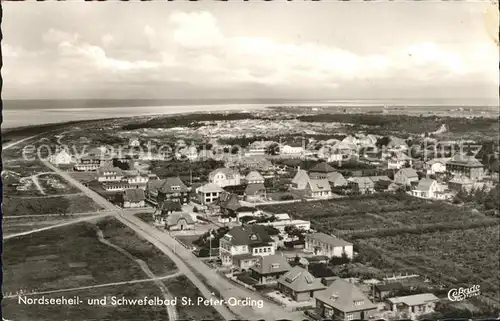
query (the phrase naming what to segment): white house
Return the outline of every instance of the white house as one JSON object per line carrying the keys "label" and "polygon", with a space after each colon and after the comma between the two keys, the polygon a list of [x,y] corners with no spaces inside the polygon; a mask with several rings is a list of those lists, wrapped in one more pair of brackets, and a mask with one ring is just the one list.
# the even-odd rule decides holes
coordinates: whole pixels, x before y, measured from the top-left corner
{"label": "white house", "polygon": [[432,199],[439,199],[443,200],[449,198],[450,194],[445,191],[445,187],[437,182],[438,181],[428,178],[424,178],[419,181],[418,185],[414,189],[410,191],[411,195],[421,198]]}
{"label": "white house", "polygon": [[123,180],[124,176],[123,172],[120,168],[116,167],[103,167],[98,170],[98,181],[101,182],[119,182]]}
{"label": "white house", "polygon": [[196,191],[196,193],[198,197],[199,202],[204,205],[213,203],[219,199],[220,195],[224,190],[218,185],[213,183],[209,183],[199,187]]}
{"label": "white house", "polygon": [[51,156],[50,158],[50,162],[56,165],[65,164],[71,164],[73,161],[72,156],[64,149],[63,149],[56,154]]}
{"label": "white house", "polygon": [[129,141],[129,146],[132,147],[139,147],[140,145],[140,141],[139,139],[134,137],[135,138],[130,138]]}
{"label": "white house", "polygon": [[233,186],[237,186],[241,184],[241,179],[240,174],[236,171],[229,168],[220,168],[213,171],[209,174],[209,182],[221,186],[219,187]]}
{"label": "white house", "polygon": [[310,229],[310,223],[309,221],[299,220],[292,220],[290,221],[276,221],[272,222],[258,223],[259,225],[270,226],[277,229],[278,230],[282,233],[284,233],[287,226],[293,226],[300,230],[305,231],[309,231]]}
{"label": "white house", "polygon": [[410,186],[412,182],[415,182],[419,180],[418,174],[414,169],[410,168],[403,168],[405,169],[401,169],[395,174],[394,178],[394,182],[398,184],[406,186]]}
{"label": "white house", "polygon": [[329,257],[341,257],[344,252],[346,256],[351,259],[353,258],[353,244],[336,237],[331,236],[323,233],[315,233],[311,234],[305,234],[305,246],[304,250],[307,252],[311,252],[315,255],[323,255]]}
{"label": "white house", "polygon": [[309,179],[305,189],[305,196],[318,199],[325,198],[329,198],[332,196],[330,184],[328,180],[329,179]]}
{"label": "white house", "polygon": [[412,295],[400,297],[395,297],[386,299],[386,308],[394,313],[398,317],[404,316],[413,320],[417,318],[419,315],[426,314],[434,312],[435,307],[436,303],[440,302],[440,299],[431,293],[424,293],[420,294]]}
{"label": "white house", "polygon": [[397,152],[387,160],[388,164],[388,169],[400,169],[408,166],[412,167],[412,158],[405,154],[401,152]]}
{"label": "white house", "polygon": [[299,156],[303,154],[304,152],[304,148],[301,146],[296,146],[296,147],[288,145],[281,145],[279,151],[281,156],[288,156],[292,155],[295,156]]}
{"label": "white house", "polygon": [[124,190],[123,199],[123,207],[126,208],[133,208],[144,207],[145,205],[145,194],[143,189],[139,189],[135,188],[137,189],[126,189]]}
{"label": "white house", "polygon": [[446,163],[452,158],[436,158],[425,162],[424,165],[424,169],[426,170],[426,174],[429,175],[434,175],[444,173],[446,172]]}

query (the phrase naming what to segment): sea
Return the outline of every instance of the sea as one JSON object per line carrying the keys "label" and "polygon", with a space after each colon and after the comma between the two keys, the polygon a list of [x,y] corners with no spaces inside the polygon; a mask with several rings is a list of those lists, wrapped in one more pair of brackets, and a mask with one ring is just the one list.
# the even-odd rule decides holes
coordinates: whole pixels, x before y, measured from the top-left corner
{"label": "sea", "polygon": [[331,107],[364,109],[370,107],[403,106],[409,110],[414,110],[427,107],[432,108],[450,106],[462,107],[467,106],[489,110],[498,108],[492,106],[492,102],[456,102],[441,100],[428,101],[402,100],[296,100],[274,99],[248,99],[236,100],[214,99],[164,99],[160,100],[146,99],[75,99],[71,100],[3,100],[2,121],[2,129],[62,122],[110,118],[187,113],[225,111],[249,111],[263,109],[270,107]]}

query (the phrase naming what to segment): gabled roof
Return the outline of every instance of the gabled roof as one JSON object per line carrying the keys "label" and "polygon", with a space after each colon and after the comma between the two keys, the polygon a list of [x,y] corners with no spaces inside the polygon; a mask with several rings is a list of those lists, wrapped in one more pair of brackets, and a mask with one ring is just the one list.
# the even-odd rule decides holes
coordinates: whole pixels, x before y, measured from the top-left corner
{"label": "gabled roof", "polygon": [[327,244],[337,247],[352,246],[352,243],[350,243],[342,239],[335,237],[322,233],[315,233],[311,234],[306,234],[305,237],[308,238]]}
{"label": "gabled roof", "polygon": [[259,172],[255,171],[251,171],[246,177],[245,179],[248,181],[262,181],[266,180],[264,178]]}
{"label": "gabled roof", "polygon": [[165,200],[162,205],[162,211],[167,211],[178,212],[182,211],[182,207],[179,201],[173,200]]}
{"label": "gabled roof", "polygon": [[291,219],[289,215],[290,214],[284,213],[280,213],[282,214],[274,214],[274,216],[278,221],[289,220]]}
{"label": "gabled roof", "polygon": [[277,254],[275,255],[263,256],[259,258],[258,262],[254,266],[250,268],[260,274],[264,274],[279,273],[286,272],[292,269],[285,256]]}
{"label": "gabled roof", "polygon": [[182,212],[176,212],[172,213],[167,216],[166,223],[167,226],[174,226],[178,224],[180,220],[184,219],[185,220],[187,224],[195,224],[194,220],[193,219],[190,214]]}
{"label": "gabled roof", "polygon": [[165,180],[156,179],[154,180],[150,180],[147,182],[146,189],[150,192],[157,192],[159,188],[163,185],[164,181]]}
{"label": "gabled roof", "polygon": [[328,181],[334,183],[336,183],[340,181],[346,181],[346,180],[343,175],[339,172],[331,172],[333,173],[329,173],[328,177]]}
{"label": "gabled roof", "polygon": [[312,274],[305,269],[299,266],[295,266],[294,268],[282,276],[278,281],[281,284],[291,289],[296,292],[304,292],[309,291],[320,290],[325,289],[325,286],[322,284],[320,279],[316,279]]}
{"label": "gabled roof", "polygon": [[437,181],[434,180],[429,178],[424,178],[420,180],[416,188],[417,190],[424,191],[428,191],[433,183]]}
{"label": "gabled roof", "polygon": [[377,308],[363,293],[355,284],[346,281],[342,279],[338,278],[325,290],[315,294],[315,298],[322,301],[340,311],[347,313],[357,311],[376,309]]}
{"label": "gabled roof", "polygon": [[392,180],[387,176],[371,176],[369,177],[373,182],[377,183],[376,182],[382,181],[391,182]]}
{"label": "gabled roof", "polygon": [[310,179],[308,182],[309,187],[312,192],[316,192],[331,191],[331,188],[328,180],[326,179]]}
{"label": "gabled roof", "polygon": [[431,302],[436,302],[440,299],[433,294],[431,293],[422,293],[424,294],[419,294],[400,297],[388,298],[387,300],[392,303],[395,304],[403,303],[409,306],[422,305]]}
{"label": "gabled roof", "polygon": [[326,162],[322,162],[314,166],[310,171],[310,172],[325,173],[335,172],[336,170]]}
{"label": "gabled roof", "polygon": [[464,175],[456,175],[458,176],[454,176],[449,182],[449,183],[460,184],[464,185],[467,184],[473,184],[473,182],[471,179]]}
{"label": "gabled roof", "polygon": [[218,201],[217,204],[218,205],[222,208],[223,208],[235,211],[242,206],[240,203],[237,195],[232,193],[223,192],[220,196]]}
{"label": "gabled roof", "polygon": [[[166,179],[162,180],[163,182],[158,189],[160,192],[168,194],[173,193],[183,192],[187,192],[188,190],[187,186],[185,185],[179,177],[167,177]],[[179,187],[179,189],[173,189],[174,185]]]}
{"label": "gabled roof", "polygon": [[298,184],[299,183],[302,181],[310,179],[306,171],[304,170],[299,169],[298,171],[292,180],[292,183]]}
{"label": "gabled roof", "polygon": [[395,153],[391,158],[391,160],[400,161],[404,161],[413,159],[404,153],[400,152],[397,153]]}
{"label": "gabled roof", "polygon": [[266,191],[266,189],[263,183],[256,183],[254,184],[248,184],[245,190],[245,195],[250,196],[252,196],[259,193],[265,193]]}
{"label": "gabled roof", "polygon": [[474,155],[464,155],[458,154],[454,156],[453,156],[450,161],[447,162],[447,164],[453,164],[465,166],[470,167],[483,167],[482,163],[478,160],[476,159]]}
{"label": "gabled roof", "polygon": [[106,166],[98,169],[98,174],[101,175],[105,175],[106,172],[113,172],[117,174],[115,175],[123,175],[123,170],[117,167],[107,166]]}
{"label": "gabled roof", "polygon": [[238,173],[235,171],[229,168],[218,168],[210,173],[209,175],[209,179],[212,180],[217,174],[221,173],[225,175],[227,179],[233,179]]}
{"label": "gabled roof", "polygon": [[412,178],[417,177],[418,179],[418,175],[416,171],[412,168],[402,168],[404,169],[400,169],[397,174],[407,176],[405,177]]}
{"label": "gabled roof", "polygon": [[145,194],[143,189],[139,188],[134,188],[136,189],[125,189],[123,197],[124,201],[134,202],[138,202],[146,200],[145,199]]}
{"label": "gabled roof", "polygon": [[431,165],[438,163],[445,164],[452,159],[450,158],[433,158],[433,159],[426,161],[425,164],[430,166]]}
{"label": "gabled roof", "polygon": [[350,177],[348,180],[351,182],[355,183],[359,185],[374,185],[374,182],[368,177]]}
{"label": "gabled roof", "polygon": [[247,226],[239,226],[235,227],[229,231],[226,235],[229,235],[231,238],[231,245],[248,245],[264,243],[269,242],[273,242],[273,241],[268,234],[265,226],[259,225],[249,225]]}
{"label": "gabled roof", "polygon": [[215,193],[219,192],[219,193],[224,191],[220,186],[212,183],[208,183],[198,188],[198,191],[202,193]]}

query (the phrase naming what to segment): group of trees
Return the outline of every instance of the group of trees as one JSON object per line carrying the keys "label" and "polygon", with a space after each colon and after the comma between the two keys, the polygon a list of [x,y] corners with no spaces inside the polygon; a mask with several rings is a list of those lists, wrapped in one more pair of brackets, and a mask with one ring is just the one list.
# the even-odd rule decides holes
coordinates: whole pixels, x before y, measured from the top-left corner
{"label": "group of trees", "polygon": [[487,211],[494,210],[498,210],[500,205],[499,202],[499,188],[497,184],[493,189],[489,190],[485,189],[476,189],[469,192],[463,189],[456,194],[454,199],[454,203],[462,203],[475,205]]}
{"label": "group of trees", "polygon": [[195,178],[197,177],[199,180],[206,181],[210,172],[218,168],[223,167],[223,162],[212,159],[208,159],[203,161],[197,162],[186,162],[174,160],[170,161],[152,161],[150,166],[150,170],[159,177],[178,176],[185,181],[190,179],[191,175]]}

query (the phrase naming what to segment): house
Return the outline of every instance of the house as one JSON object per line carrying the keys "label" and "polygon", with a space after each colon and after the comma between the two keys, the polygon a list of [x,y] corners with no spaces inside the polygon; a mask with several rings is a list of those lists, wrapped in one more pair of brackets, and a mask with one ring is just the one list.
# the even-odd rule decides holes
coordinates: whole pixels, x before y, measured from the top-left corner
{"label": "house", "polygon": [[140,140],[138,138],[134,137],[129,139],[129,146],[132,147],[139,147],[140,145]]}
{"label": "house", "polygon": [[327,179],[309,179],[305,190],[305,196],[307,197],[319,199],[320,198],[329,198],[332,196],[330,184]]}
{"label": "house", "polygon": [[109,163],[109,160],[105,159],[105,158],[98,155],[83,155],[74,166],[74,170],[77,171],[95,171],[101,167],[104,166]]}
{"label": "house", "polygon": [[295,146],[285,145],[281,145],[279,148],[279,152],[281,156],[301,156],[304,152],[304,148],[301,146]]}
{"label": "house", "polygon": [[251,171],[245,178],[247,184],[264,184],[265,180],[263,176],[257,171]]}
{"label": "house", "polygon": [[387,146],[386,146],[388,150],[393,151],[404,151],[408,149],[408,146],[405,140],[397,137],[392,136]]}
{"label": "house", "polygon": [[269,160],[262,156],[247,156],[239,157],[237,160],[237,165],[248,169],[261,171],[264,172],[272,171],[273,169],[273,165]]}
{"label": "house", "polygon": [[241,203],[240,203],[237,195],[232,193],[222,192],[219,197],[219,198],[215,204],[219,207],[220,211],[221,214],[226,215],[233,215],[236,219],[236,211],[241,207],[242,207]]}
{"label": "house", "polygon": [[223,266],[230,266],[235,265],[242,269],[247,269],[256,262],[261,256],[274,255],[275,251],[274,241],[272,239],[268,234],[265,226],[257,225],[249,225],[245,226],[238,226],[233,228],[220,239],[219,246],[219,255]]}
{"label": "house", "polygon": [[286,257],[282,255],[276,255],[263,256],[259,258],[255,265],[250,268],[251,275],[254,279],[258,280],[259,284],[265,284],[276,283],[280,277],[292,269]]}
{"label": "house", "polygon": [[145,174],[141,174],[137,172],[124,172],[124,179],[127,181],[130,186],[139,188],[146,189],[147,182],[149,181],[150,177],[149,175]]}
{"label": "house", "polygon": [[336,237],[332,236],[322,233],[314,233],[310,234],[305,234],[305,244],[304,251],[311,252],[315,255],[324,255],[330,257],[341,257],[344,253],[349,259],[353,259],[353,244]]}
{"label": "house", "polygon": [[176,200],[185,205],[188,201],[189,190],[179,177],[167,177],[166,179],[152,180],[147,183],[146,190],[146,195],[148,200],[160,207],[162,202],[166,200]]}
{"label": "house", "polygon": [[131,208],[144,207],[145,205],[145,194],[143,189],[135,188],[131,189],[125,189],[123,195],[123,207],[126,208]]}
{"label": "house", "polygon": [[464,175],[473,180],[482,180],[484,173],[484,165],[470,153],[465,155],[458,154],[451,158],[446,164],[446,172],[455,175]]}
{"label": "house", "polygon": [[233,170],[229,168],[220,168],[215,170],[210,173],[208,178],[210,183],[211,183],[221,186],[219,187],[231,186],[235,186],[240,185],[240,174],[236,171]]}
{"label": "house", "polygon": [[448,180],[448,185],[449,189],[453,191],[458,192],[462,190],[469,192],[474,188],[474,181],[464,175],[455,175],[449,182]]}
{"label": "house", "polygon": [[441,174],[446,172],[446,163],[452,158],[435,158],[430,160],[429,160],[424,163],[424,171],[425,169],[427,175],[432,175]]}
{"label": "house", "polygon": [[292,220],[288,221],[284,220],[283,221],[279,221],[269,222],[258,223],[259,225],[270,226],[280,231],[280,233],[285,233],[285,230],[287,226],[294,226],[296,229],[304,231],[309,231],[310,229],[310,221],[300,220]]}
{"label": "house", "polygon": [[373,294],[376,299],[380,301],[392,296],[399,291],[405,290],[409,290],[409,287],[405,287],[402,283],[398,282],[391,282],[387,283],[375,284],[372,287]]}
{"label": "house", "polygon": [[251,183],[253,184],[248,184],[246,188],[244,193],[244,197],[246,201],[253,202],[263,200],[266,198],[266,189],[263,183]]}
{"label": "house", "polygon": [[420,315],[424,314],[433,313],[436,303],[441,300],[432,293],[422,293],[424,294],[419,294],[400,297],[395,297],[386,299],[386,305],[387,309],[395,313],[399,317],[405,317],[415,319]]}
{"label": "house", "polygon": [[154,224],[158,226],[166,227],[167,221],[167,217],[171,214],[175,212],[182,212],[182,205],[176,200],[165,200],[165,201],[161,203],[160,207],[157,207],[153,215]]}
{"label": "house", "polygon": [[369,194],[375,192],[375,183],[368,177],[350,177],[348,180],[349,184],[353,189],[355,191],[362,194]]}
{"label": "house", "polygon": [[107,191],[111,192],[124,191],[125,189],[129,189],[131,188],[129,184],[125,181],[109,181],[107,182],[102,182],[102,187]]}
{"label": "house", "polygon": [[326,162],[321,162],[323,163],[319,163],[312,168],[309,172],[309,176],[312,178],[317,179],[325,179],[329,176],[326,174],[336,172],[336,170]]}
{"label": "house", "polygon": [[195,223],[193,219],[190,214],[182,212],[173,212],[166,217],[165,223],[165,227],[166,229],[171,231],[190,230],[194,230],[195,228]]}
{"label": "house", "polygon": [[446,199],[449,197],[449,193],[445,193],[445,188],[435,180],[428,178],[424,178],[420,180],[415,188],[411,190],[411,195],[421,198],[432,199]]}
{"label": "house", "polygon": [[275,214],[273,215],[276,220],[276,221],[289,222],[291,221],[291,219],[289,215],[290,214],[284,213],[280,213],[282,214]]}
{"label": "house", "polygon": [[308,301],[313,300],[314,294],[327,288],[321,283],[320,279],[316,279],[312,274],[305,269],[299,266],[295,266],[295,267],[283,275],[278,279],[278,290],[285,295],[289,297],[293,300],[299,302]]}
{"label": "house", "polygon": [[309,181],[309,177],[306,171],[299,168],[291,183],[291,189],[293,190],[297,190],[302,191],[300,190],[305,190]]}
{"label": "house", "polygon": [[53,155],[51,155],[50,160],[50,162],[56,165],[64,165],[71,164],[73,161],[73,159],[71,155],[64,149],[61,149],[57,154]]}
{"label": "house", "polygon": [[390,156],[387,160],[387,168],[390,169],[400,169],[408,166],[412,166],[413,162],[412,158],[405,154],[401,152],[397,152]]}
{"label": "house", "polygon": [[244,154],[250,156],[255,156],[264,155],[266,154],[269,147],[270,146],[276,142],[270,141],[255,141],[249,145],[248,148],[247,152]]}
{"label": "house", "polygon": [[124,176],[123,172],[120,168],[116,167],[103,167],[98,169],[98,181],[101,182],[119,182],[123,180]]}
{"label": "house", "polygon": [[401,185],[406,186],[410,186],[412,182],[415,182],[419,180],[419,177],[417,173],[414,169],[410,168],[403,168],[405,169],[400,169],[394,176],[394,182]]}
{"label": "house", "polygon": [[204,205],[209,204],[211,204],[215,202],[219,199],[221,193],[225,192],[224,191],[220,186],[212,183],[208,183],[200,187],[196,190],[196,194],[199,202]]}
{"label": "house", "polygon": [[338,320],[352,320],[356,319],[367,320],[374,316],[377,310],[377,306],[373,304],[359,288],[354,284],[339,278],[331,283],[326,290],[319,292],[315,295],[316,305],[316,313],[324,318]]}

